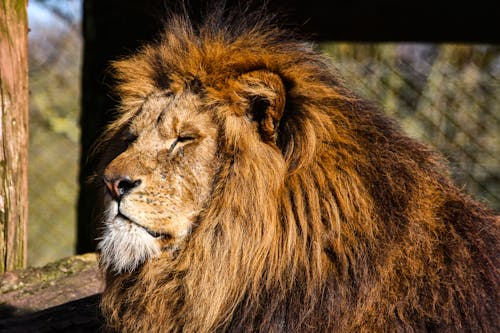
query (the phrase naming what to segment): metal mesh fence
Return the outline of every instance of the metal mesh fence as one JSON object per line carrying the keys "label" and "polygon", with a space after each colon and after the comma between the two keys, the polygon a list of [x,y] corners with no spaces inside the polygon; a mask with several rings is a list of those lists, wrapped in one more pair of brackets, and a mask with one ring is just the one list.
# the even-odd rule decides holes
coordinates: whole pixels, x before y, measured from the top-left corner
{"label": "metal mesh fence", "polygon": [[78,156],[78,144],[63,135],[54,132],[49,128],[33,123],[30,130],[29,181],[28,260],[29,265],[40,265],[73,254],[76,240],[76,211]]}
{"label": "metal mesh fence", "polygon": [[384,111],[397,119],[406,133],[422,141],[426,142],[445,155],[449,161],[454,180],[497,211],[500,207],[500,47],[491,45],[374,44],[327,43],[321,46],[333,59],[347,83],[361,95],[379,104]]}
{"label": "metal mesh fence", "polygon": [[[373,44],[326,43],[321,46],[333,59],[349,86],[365,97],[377,103],[390,115],[397,118],[404,130],[412,136],[429,143],[449,158],[455,180],[495,209],[500,209],[500,51],[498,47],[486,45]],[[79,93],[81,40],[77,21],[62,21],[57,29],[52,25],[42,31],[32,24],[30,39],[31,132],[30,136],[29,195],[29,227],[28,260],[30,265],[40,265],[73,253],[75,244],[78,159],[79,153],[78,137]]]}
{"label": "metal mesh fence", "polygon": [[29,37],[30,119],[29,176],[28,264],[37,266],[73,254],[76,241],[76,223],[77,181],[79,153],[79,136],[78,119],[80,111],[80,74],[82,43],[80,28],[81,18],[81,0],[66,0],[63,4],[54,0],[30,1],[28,10],[30,30]]}

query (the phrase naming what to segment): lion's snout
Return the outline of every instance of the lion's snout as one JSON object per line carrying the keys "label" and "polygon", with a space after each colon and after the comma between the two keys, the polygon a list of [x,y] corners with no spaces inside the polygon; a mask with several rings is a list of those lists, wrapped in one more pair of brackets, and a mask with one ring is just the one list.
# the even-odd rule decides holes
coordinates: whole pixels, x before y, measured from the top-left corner
{"label": "lion's snout", "polygon": [[133,179],[129,176],[118,175],[114,176],[104,174],[102,178],[108,192],[115,200],[120,201],[121,198],[127,194],[133,189],[137,187],[142,183],[142,179]]}

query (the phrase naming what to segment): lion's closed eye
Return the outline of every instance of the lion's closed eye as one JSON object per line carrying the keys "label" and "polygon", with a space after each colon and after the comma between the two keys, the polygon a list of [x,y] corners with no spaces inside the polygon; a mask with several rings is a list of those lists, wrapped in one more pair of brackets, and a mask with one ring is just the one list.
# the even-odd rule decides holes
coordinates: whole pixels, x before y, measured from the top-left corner
{"label": "lion's closed eye", "polygon": [[188,144],[193,143],[199,138],[199,134],[191,133],[187,132],[189,133],[182,133],[177,136],[172,143],[169,148],[169,150],[170,154],[174,153],[175,149],[184,146]]}
{"label": "lion's closed eye", "polygon": [[179,143],[186,143],[191,142],[197,139],[198,138],[197,135],[190,133],[183,133],[178,136],[176,140]]}

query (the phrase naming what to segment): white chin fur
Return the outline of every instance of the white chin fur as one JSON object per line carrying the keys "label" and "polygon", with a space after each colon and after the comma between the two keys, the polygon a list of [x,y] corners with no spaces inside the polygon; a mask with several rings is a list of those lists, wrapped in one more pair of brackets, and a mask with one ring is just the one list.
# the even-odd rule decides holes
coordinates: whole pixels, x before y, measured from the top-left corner
{"label": "white chin fur", "polygon": [[101,251],[101,255],[100,262],[106,269],[111,270],[117,273],[130,272],[134,270],[147,260],[159,256],[161,252],[160,246],[156,240],[143,229],[123,219],[117,217],[106,222],[103,234],[98,243],[98,247]]}

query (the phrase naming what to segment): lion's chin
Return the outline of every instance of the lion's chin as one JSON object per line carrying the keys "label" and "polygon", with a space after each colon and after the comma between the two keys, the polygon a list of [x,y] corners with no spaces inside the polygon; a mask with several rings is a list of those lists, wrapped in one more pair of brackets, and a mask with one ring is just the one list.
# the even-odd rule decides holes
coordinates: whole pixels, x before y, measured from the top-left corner
{"label": "lion's chin", "polygon": [[98,248],[101,252],[100,263],[105,269],[110,270],[118,274],[125,272],[131,272],[135,270],[147,260],[160,256],[162,247],[158,239],[152,236],[147,230],[136,225],[121,217],[117,217],[106,223],[104,228],[102,237],[99,239]]}

